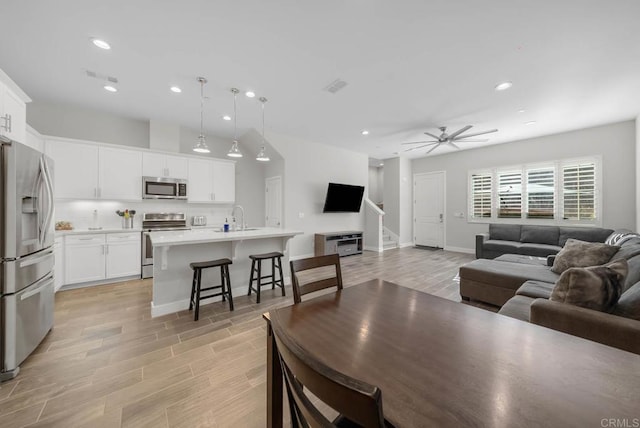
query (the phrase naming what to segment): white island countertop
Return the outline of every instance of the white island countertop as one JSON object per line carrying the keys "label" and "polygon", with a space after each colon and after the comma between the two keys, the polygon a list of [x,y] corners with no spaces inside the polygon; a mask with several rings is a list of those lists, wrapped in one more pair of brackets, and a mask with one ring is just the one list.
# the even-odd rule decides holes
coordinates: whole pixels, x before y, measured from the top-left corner
{"label": "white island countertop", "polygon": [[149,233],[152,245],[156,247],[197,244],[221,242],[240,241],[255,239],[259,239],[285,237],[291,237],[304,233],[300,231],[277,228],[264,227],[262,228],[252,228],[243,230],[224,232],[209,228],[174,231],[154,231]]}

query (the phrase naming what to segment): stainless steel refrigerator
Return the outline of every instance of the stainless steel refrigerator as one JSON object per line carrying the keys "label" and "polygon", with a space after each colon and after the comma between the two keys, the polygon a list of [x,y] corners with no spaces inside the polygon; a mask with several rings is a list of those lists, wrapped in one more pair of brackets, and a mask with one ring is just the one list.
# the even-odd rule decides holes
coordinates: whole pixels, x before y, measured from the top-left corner
{"label": "stainless steel refrigerator", "polygon": [[54,249],[52,161],[42,153],[19,143],[0,139],[0,305],[0,382],[15,377],[19,370],[19,366],[40,343],[53,326],[54,288]]}

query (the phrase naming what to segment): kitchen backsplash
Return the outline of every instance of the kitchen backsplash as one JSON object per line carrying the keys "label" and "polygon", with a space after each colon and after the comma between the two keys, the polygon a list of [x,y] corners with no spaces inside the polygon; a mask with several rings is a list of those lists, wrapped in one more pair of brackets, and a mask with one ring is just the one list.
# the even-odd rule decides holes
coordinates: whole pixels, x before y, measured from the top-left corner
{"label": "kitchen backsplash", "polygon": [[107,229],[116,229],[122,227],[122,218],[116,214],[117,210],[135,210],[136,214],[133,218],[133,228],[142,228],[142,214],[148,212],[177,212],[186,214],[190,226],[192,216],[207,216],[207,226],[222,226],[226,218],[231,222],[232,205],[191,204],[181,201],[155,201],[155,200],[136,202],[96,201],[87,200],[83,201],[55,201],[55,221],[66,221],[71,222],[74,229],[87,229],[93,226],[94,210],[97,210],[97,220],[98,226]]}

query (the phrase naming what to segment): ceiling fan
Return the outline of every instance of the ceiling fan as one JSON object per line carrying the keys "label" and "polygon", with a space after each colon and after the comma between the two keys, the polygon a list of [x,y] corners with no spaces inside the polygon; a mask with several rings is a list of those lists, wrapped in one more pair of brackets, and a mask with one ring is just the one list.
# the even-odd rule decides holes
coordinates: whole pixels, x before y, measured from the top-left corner
{"label": "ceiling fan", "polygon": [[498,129],[494,129],[486,131],[462,135],[472,127],[472,125],[468,125],[450,134],[446,133],[446,127],[438,127],[441,132],[440,137],[428,132],[425,132],[426,135],[433,138],[435,140],[429,140],[416,142],[402,143],[403,145],[420,144],[420,146],[410,148],[404,151],[411,151],[425,147],[432,146],[426,153],[429,154],[437,148],[444,144],[450,145],[459,150],[461,148],[454,143],[469,142],[487,142],[487,139],[478,139],[470,140],[469,138],[499,131]]}

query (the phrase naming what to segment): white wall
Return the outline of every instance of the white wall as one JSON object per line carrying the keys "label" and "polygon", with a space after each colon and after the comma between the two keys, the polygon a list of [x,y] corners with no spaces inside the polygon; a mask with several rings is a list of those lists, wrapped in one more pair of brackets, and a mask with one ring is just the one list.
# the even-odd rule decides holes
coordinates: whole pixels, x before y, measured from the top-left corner
{"label": "white wall", "polygon": [[635,173],[636,181],[635,179],[636,189],[636,221],[634,230],[640,230],[640,169],[640,114],[635,121],[636,140],[635,147],[635,161],[636,169]]}
{"label": "white wall", "polygon": [[304,235],[295,237],[290,244],[290,256],[297,257],[312,255],[314,251],[313,242],[315,233],[333,231],[364,230],[364,209],[359,213],[322,213],[326,190],[329,182],[366,186],[368,181],[368,155],[316,143],[304,141],[280,134],[266,133],[270,144],[285,158],[284,166],[285,174],[283,195],[285,195],[284,208],[284,224],[287,229],[303,230]]}
{"label": "white wall", "polygon": [[381,182],[380,176],[382,169],[378,167],[369,166],[368,173],[369,171],[368,190],[368,196],[371,201],[377,204],[382,203],[382,190],[380,186]]}
{"label": "white wall", "polygon": [[[413,160],[413,173],[419,173],[446,170],[446,201],[447,206],[446,231],[447,242],[444,247],[454,247],[472,250],[475,245],[474,240],[475,234],[488,231],[488,224],[467,223],[468,170],[503,166],[595,155],[602,155],[603,185],[603,227],[636,229],[636,130],[634,120],[619,123],[574,131],[472,150],[466,150],[454,153],[417,159]],[[452,217],[455,212],[465,212],[465,219]],[[385,167],[390,162],[385,160]]]}
{"label": "white wall", "polygon": [[151,119],[149,122],[149,148],[153,150],[171,152],[180,152],[180,126],[177,124],[159,120]]}
{"label": "white wall", "polygon": [[27,105],[27,123],[43,135],[55,136],[144,148],[149,148],[149,120],[140,120],[119,116],[102,111],[66,104],[51,103],[40,101],[33,101]]}
{"label": "white wall", "polygon": [[384,225],[399,237],[399,245],[402,246],[412,245],[413,239],[412,198],[412,164],[410,159],[401,157],[385,160],[384,169],[384,210],[385,214],[384,221]]}

